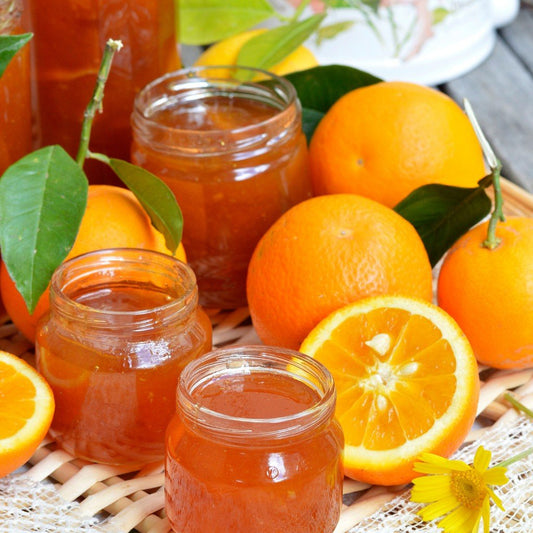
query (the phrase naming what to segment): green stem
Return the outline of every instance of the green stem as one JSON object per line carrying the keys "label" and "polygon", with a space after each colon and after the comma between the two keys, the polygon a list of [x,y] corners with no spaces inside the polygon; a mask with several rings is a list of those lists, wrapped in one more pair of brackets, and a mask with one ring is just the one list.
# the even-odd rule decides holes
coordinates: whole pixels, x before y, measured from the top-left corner
{"label": "green stem", "polygon": [[504,398],[510,403],[512,404],[514,408],[522,412],[528,416],[532,418],[533,418],[533,411],[527,407],[519,401],[511,394],[507,392],[507,393],[504,394]]}
{"label": "green stem", "polygon": [[[527,407],[518,400],[511,394],[507,392],[504,394],[504,398],[510,403],[512,404],[514,408],[522,412],[533,419],[533,411]],[[512,457],[497,464],[496,466],[506,467],[524,458],[533,453],[533,447],[531,447]]]}
{"label": "green stem", "polygon": [[476,118],[473,110],[468,100],[465,98],[464,103],[466,113],[473,127],[491,171],[494,194],[494,207],[490,217],[486,240],[481,244],[489,249],[493,249],[497,247],[501,240],[496,236],[495,232],[498,221],[504,221],[505,219],[503,212],[503,198],[500,183],[500,175],[502,166],[485,136]]}
{"label": "green stem", "polygon": [[298,6],[295,11],[292,18],[292,21],[297,21],[301,15],[304,10],[310,2],[310,0],[303,0]]}
{"label": "green stem", "polygon": [[109,39],[106,44],[103,55],[98,74],[95,88],[91,99],[84,113],[80,142],[76,159],[77,163],[82,167],[89,152],[89,143],[92,125],[96,111],[102,111],[102,102],[104,95],[104,88],[109,74],[114,53],[122,48],[121,41]]}
{"label": "green stem", "polygon": [[506,467],[530,455],[533,451],[533,447],[530,447],[522,452],[505,460],[501,462],[496,465],[498,467]]}

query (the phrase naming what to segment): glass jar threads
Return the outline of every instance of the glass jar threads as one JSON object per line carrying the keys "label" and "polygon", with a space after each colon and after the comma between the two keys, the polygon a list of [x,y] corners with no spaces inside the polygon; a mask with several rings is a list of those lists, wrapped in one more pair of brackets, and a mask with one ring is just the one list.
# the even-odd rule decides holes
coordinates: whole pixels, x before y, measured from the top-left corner
{"label": "glass jar threads", "polygon": [[[130,117],[135,96],[142,87],[155,78],[180,67],[177,45],[174,0],[25,0],[30,9],[32,25],[39,131],[41,145],[61,144],[72,156],[76,156],[84,112],[93,92],[104,47],[108,39],[121,40],[124,46],[114,57],[109,77],[105,87],[104,112],[96,114],[91,135],[91,151],[129,160],[131,141]],[[86,167],[91,183],[104,183],[119,184],[119,181],[107,167],[96,161],[88,161]]]}
{"label": "glass jar threads", "polygon": [[64,262],[53,275],[50,292],[50,311],[39,323],[36,341],[37,366],[52,388],[56,402],[56,409],[50,432],[65,450],[77,457],[108,464],[143,464],[164,458],[164,432],[175,411],[175,394],[179,376],[186,364],[211,349],[211,331],[209,322],[197,306],[197,290],[194,274],[188,266],[170,256],[147,250],[129,249],[109,249],[84,254]]}
{"label": "glass jar threads", "polygon": [[335,529],[341,509],[343,475],[341,461],[343,437],[340,427],[334,418],[335,390],[332,377],[322,365],[308,356],[286,349],[263,346],[236,346],[213,351],[188,365],[181,375],[177,396],[177,414],[168,427],[165,489],[167,514],[172,527],[176,532],[199,533],[262,533],[266,531],[285,531],[293,533],[330,533]]}
{"label": "glass jar threads", "polygon": [[189,263],[197,275],[201,304],[207,307],[234,308],[246,305],[246,273],[249,260],[260,237],[283,212],[312,194],[308,171],[306,139],[301,130],[301,111],[294,87],[286,80],[263,71],[239,67],[197,67],[172,73],[155,80],[142,90],[136,99],[132,121],[133,127],[132,161],[161,177],[174,193],[184,215],[184,241]]}

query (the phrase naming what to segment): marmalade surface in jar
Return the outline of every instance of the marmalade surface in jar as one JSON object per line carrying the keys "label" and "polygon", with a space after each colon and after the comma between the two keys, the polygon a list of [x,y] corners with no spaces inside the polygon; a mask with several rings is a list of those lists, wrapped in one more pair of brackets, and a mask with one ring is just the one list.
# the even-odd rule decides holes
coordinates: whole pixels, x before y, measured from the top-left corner
{"label": "marmalade surface in jar", "polygon": [[[258,72],[247,68],[221,69],[200,67],[176,72],[156,80],[141,91],[136,100],[133,116],[133,134],[132,161],[163,179],[173,192],[183,212],[184,222],[183,240],[189,263],[197,275],[201,304],[207,307],[234,308],[246,305],[246,272],[251,255],[259,239],[275,220],[288,209],[312,195],[309,178],[306,141],[301,129],[301,113],[295,90],[286,80],[263,72],[267,80],[246,82],[240,81],[243,75]],[[218,76],[231,71],[233,77]]]}
{"label": "marmalade surface in jar", "polygon": [[[90,147],[92,151],[123,159],[129,160],[131,141],[130,117],[135,96],[140,89],[153,79],[180,66],[177,44],[174,0],[26,0],[31,12],[36,76],[40,141],[42,145],[59,144],[75,157],[79,142],[84,111],[89,102],[94,89],[98,70],[107,39],[121,40],[124,46],[114,57],[106,87],[102,113],[97,113],[93,125]],[[91,183],[122,184],[107,167],[96,161],[88,161],[86,167]]]}
{"label": "marmalade surface in jar", "polygon": [[116,249],[89,253],[65,262],[54,274],[51,285],[49,314],[40,322],[36,342],[37,366],[54,391],[56,410],[50,431],[62,448],[77,457],[109,464],[142,464],[164,458],[164,432],[175,411],[175,393],[180,373],[187,363],[211,349],[211,325],[197,305],[197,291],[192,271],[184,264],[169,256],[145,250]]}
{"label": "marmalade surface in jar", "polygon": [[173,530],[180,533],[261,533],[265,532],[330,533],[335,529],[341,509],[343,476],[341,460],[343,437],[340,427],[334,418],[335,392],[333,381],[328,371],[317,362],[297,352],[267,346],[238,346],[213,351],[188,365],[181,376],[177,396],[177,414],[168,427],[165,489],[167,514]]}

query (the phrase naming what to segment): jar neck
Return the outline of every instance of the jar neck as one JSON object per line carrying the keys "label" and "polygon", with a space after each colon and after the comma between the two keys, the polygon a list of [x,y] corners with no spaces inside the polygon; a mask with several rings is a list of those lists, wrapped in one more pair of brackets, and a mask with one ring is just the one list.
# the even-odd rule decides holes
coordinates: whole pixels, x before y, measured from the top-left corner
{"label": "jar neck", "polygon": [[[293,138],[301,132],[301,108],[294,87],[285,79],[262,70],[240,67],[195,67],[174,72],[161,77],[146,86],[136,97],[132,119],[132,125],[135,138],[155,151],[182,157],[210,158],[219,155],[233,154],[240,159],[244,158],[262,148],[267,149]],[[233,126],[223,120],[209,127],[181,126],[178,120],[174,125],[168,118],[164,121],[160,120],[161,113],[171,114],[187,106],[195,106],[199,118],[218,97],[234,103],[243,102],[257,102],[272,109],[268,117],[251,121],[247,125]],[[241,81],[258,73],[264,78],[260,81]]]}
{"label": "jar neck", "polygon": [[22,11],[22,0],[0,0],[0,35],[4,35],[12,33],[14,29],[18,27],[20,22]]}
{"label": "jar neck", "polygon": [[[260,446],[264,443],[291,441],[307,438],[328,425],[334,417],[336,394],[333,378],[326,368],[314,359],[298,352],[277,347],[246,345],[214,350],[188,365],[181,375],[177,393],[178,411],[183,424],[207,438],[228,443]],[[213,392],[209,385],[220,386],[216,393],[222,395],[233,395],[247,387],[244,383],[255,375],[261,376],[253,385],[254,392],[271,393],[274,388],[269,378],[280,377],[285,380],[292,380],[298,384],[300,397],[302,389],[307,389],[313,400],[287,415],[278,413],[276,408],[268,409],[268,416],[236,416],[208,406]],[[227,403],[249,404],[245,395],[240,398],[229,398]],[[202,391],[208,391],[204,397]]]}
{"label": "jar neck", "polygon": [[191,319],[197,306],[198,296],[195,275],[188,265],[168,255],[147,250],[118,248],[92,252],[78,256],[65,262],[53,274],[50,291],[50,311],[53,316],[72,325],[79,324],[86,328],[97,330],[99,334],[116,334],[127,330],[128,334],[145,333],[153,329],[186,322]]}

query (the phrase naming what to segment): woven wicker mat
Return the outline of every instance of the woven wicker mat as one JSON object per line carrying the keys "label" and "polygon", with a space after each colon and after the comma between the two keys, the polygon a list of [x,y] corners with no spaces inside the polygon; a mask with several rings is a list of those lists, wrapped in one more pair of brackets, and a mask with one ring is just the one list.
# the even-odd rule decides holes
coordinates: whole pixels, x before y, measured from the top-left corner
{"label": "woven wicker mat", "polygon": [[[107,533],[126,533],[132,531],[143,533],[168,533],[170,529],[164,512],[163,463],[150,465],[139,471],[132,472],[120,467],[91,464],[74,457],[57,448],[53,440],[47,437],[23,470],[0,480],[0,533],[46,532],[74,533],[88,531]],[[454,456],[470,462],[478,445],[482,444],[493,453],[494,461],[501,460],[530,446],[533,441],[533,421],[515,411],[502,397],[509,390],[528,407],[533,408],[533,369],[508,371],[480,368],[482,386],[476,423],[462,447]],[[402,533],[422,531],[433,532],[441,531],[434,525],[421,522],[416,515],[419,506],[409,501],[409,486],[385,487],[372,486],[345,479],[343,510],[335,533],[377,532]],[[510,482],[499,491],[506,511],[493,510],[491,532],[531,533],[533,529],[533,460],[531,456],[509,467]],[[232,343],[251,344],[260,342],[251,326],[247,308],[228,312],[211,312],[214,331],[214,346]],[[0,326],[0,349],[15,353],[32,362],[32,347],[6,318]],[[533,197],[517,187],[503,180],[506,214],[533,216]]]}

